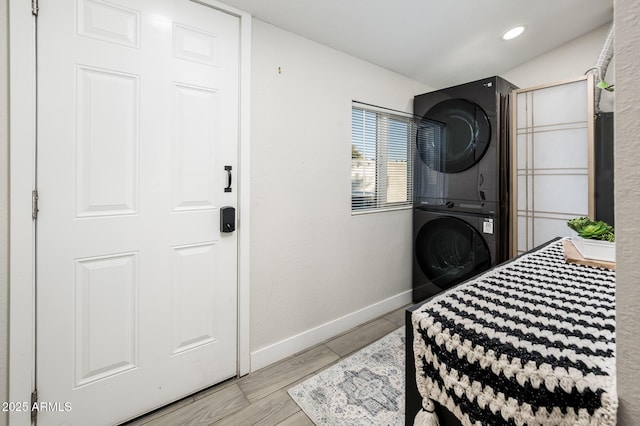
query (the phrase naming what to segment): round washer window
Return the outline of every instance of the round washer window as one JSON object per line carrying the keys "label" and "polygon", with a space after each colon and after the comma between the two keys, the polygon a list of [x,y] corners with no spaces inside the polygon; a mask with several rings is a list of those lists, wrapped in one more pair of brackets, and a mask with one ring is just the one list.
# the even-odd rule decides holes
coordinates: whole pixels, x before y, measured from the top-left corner
{"label": "round washer window", "polygon": [[491,128],[488,117],[482,109],[474,103],[463,99],[450,99],[441,102],[432,107],[424,116],[418,125],[417,136],[417,150],[423,162],[431,168],[444,173],[456,173],[467,169],[481,159],[489,146],[491,135]]}
{"label": "round washer window", "polygon": [[415,243],[415,254],[420,267],[430,281],[439,288],[445,289],[474,276],[488,269],[491,263],[490,254],[487,244],[482,237],[473,227],[463,220],[453,217],[437,218],[425,224],[418,233]]}

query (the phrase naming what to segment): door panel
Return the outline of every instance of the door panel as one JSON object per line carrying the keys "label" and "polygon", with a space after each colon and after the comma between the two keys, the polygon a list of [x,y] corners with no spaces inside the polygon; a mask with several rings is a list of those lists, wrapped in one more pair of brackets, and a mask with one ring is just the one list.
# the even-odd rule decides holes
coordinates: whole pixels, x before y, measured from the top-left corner
{"label": "door panel", "polygon": [[75,146],[76,152],[76,217],[107,216],[138,213],[138,206],[139,140],[138,136],[139,120],[139,76],[78,66],[75,70],[76,74],[76,125],[77,137]]}
{"label": "door panel", "polygon": [[570,236],[571,231],[566,225],[567,220],[577,217],[594,217],[594,189],[593,103],[590,97],[593,93],[593,77],[585,76],[574,80],[542,87],[516,90],[515,103],[515,133],[512,162],[517,165],[513,173],[511,190],[518,202],[512,203],[513,227],[512,251],[514,256],[526,252],[556,236]]}
{"label": "door panel", "polygon": [[38,413],[38,424],[111,424],[126,420],[236,375],[237,363],[237,233],[219,233],[219,211],[222,206],[237,206],[236,190],[225,192],[227,164],[237,170],[239,18],[187,0],[68,0],[40,2],[38,21],[38,184],[41,210],[37,225],[37,380],[40,401],[71,403],[71,411]]}
{"label": "door panel", "polygon": [[75,345],[75,373],[74,386],[80,386],[135,368],[138,357],[135,333],[137,329],[136,320],[138,314],[135,303],[138,284],[137,274],[138,264],[138,257],[136,253],[76,260],[75,277],[75,321],[74,325]]}

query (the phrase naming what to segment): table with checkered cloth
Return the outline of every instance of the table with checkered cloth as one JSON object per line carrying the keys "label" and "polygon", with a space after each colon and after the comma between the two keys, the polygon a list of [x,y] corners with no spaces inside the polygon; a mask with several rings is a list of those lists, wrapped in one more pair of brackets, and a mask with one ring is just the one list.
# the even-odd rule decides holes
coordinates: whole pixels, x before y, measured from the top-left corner
{"label": "table with checkered cloth", "polygon": [[436,401],[447,408],[465,425],[616,425],[617,396],[615,386],[615,272],[607,269],[565,263],[562,240],[556,240],[431,299],[412,314],[417,385],[425,407]]}

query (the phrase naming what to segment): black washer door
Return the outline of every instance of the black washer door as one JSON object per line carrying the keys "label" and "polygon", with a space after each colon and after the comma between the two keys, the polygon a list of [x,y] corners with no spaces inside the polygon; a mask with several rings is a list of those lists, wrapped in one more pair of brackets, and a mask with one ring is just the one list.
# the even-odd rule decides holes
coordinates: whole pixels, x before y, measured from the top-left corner
{"label": "black washer door", "polygon": [[418,126],[417,135],[417,150],[423,162],[433,169],[445,173],[456,173],[467,169],[477,163],[482,157],[488,148],[491,137],[491,128],[488,117],[482,109],[474,103],[463,99],[450,99],[441,102],[432,107],[423,117]]}
{"label": "black washer door", "polygon": [[415,243],[415,253],[419,266],[430,281],[439,288],[445,289],[472,277],[488,269],[491,264],[490,253],[487,245],[480,233],[463,220],[452,217],[445,217],[430,221],[423,226],[418,233]]}

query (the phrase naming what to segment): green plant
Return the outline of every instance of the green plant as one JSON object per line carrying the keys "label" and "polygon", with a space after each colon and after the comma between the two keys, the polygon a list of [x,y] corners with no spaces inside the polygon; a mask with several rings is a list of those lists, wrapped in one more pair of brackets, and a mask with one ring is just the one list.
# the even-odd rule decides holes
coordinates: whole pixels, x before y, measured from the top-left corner
{"label": "green plant", "polygon": [[603,221],[592,221],[591,219],[584,217],[580,217],[569,220],[566,224],[577,233],[581,237],[587,239],[592,239],[613,242],[615,241],[615,228]]}

